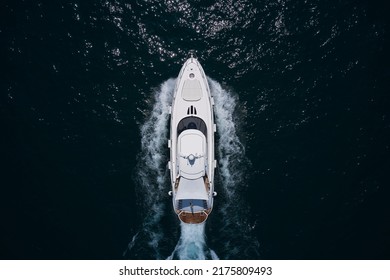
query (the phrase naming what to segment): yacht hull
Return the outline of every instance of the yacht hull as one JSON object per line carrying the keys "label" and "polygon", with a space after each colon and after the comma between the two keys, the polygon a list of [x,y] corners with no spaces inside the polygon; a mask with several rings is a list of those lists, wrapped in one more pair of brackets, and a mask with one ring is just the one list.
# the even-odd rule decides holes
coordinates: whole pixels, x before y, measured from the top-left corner
{"label": "yacht hull", "polygon": [[198,224],[206,221],[213,208],[214,186],[214,171],[216,164],[214,146],[214,135],[216,131],[216,126],[214,122],[214,118],[213,107],[214,101],[211,95],[207,79],[202,67],[196,58],[191,57],[183,65],[176,82],[173,101],[170,110],[170,138],[168,144],[170,151],[170,159],[168,166],[170,170],[172,203],[175,212],[180,220],[185,223],[191,223]]}

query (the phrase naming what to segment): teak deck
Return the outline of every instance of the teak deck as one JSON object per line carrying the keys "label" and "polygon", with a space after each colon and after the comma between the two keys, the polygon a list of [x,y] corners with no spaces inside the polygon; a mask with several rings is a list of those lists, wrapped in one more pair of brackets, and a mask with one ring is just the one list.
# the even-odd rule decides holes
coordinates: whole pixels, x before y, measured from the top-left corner
{"label": "teak deck", "polygon": [[201,212],[193,213],[183,212],[185,211],[183,211],[178,214],[179,219],[183,222],[185,223],[192,224],[197,224],[202,223],[206,220],[208,216],[211,211],[209,210]]}

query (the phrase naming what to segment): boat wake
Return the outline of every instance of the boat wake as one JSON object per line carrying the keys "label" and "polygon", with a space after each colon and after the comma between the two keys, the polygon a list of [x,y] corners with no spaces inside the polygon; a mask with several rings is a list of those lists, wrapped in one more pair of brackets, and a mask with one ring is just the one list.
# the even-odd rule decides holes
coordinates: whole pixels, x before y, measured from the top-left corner
{"label": "boat wake", "polygon": [[179,241],[171,255],[166,259],[194,260],[215,259],[219,259],[216,253],[211,249],[207,247],[205,240],[205,223],[201,224],[189,224],[181,223],[181,235]]}
{"label": "boat wake", "polygon": [[159,88],[155,90],[152,99],[147,101],[152,107],[145,115],[145,121],[141,126],[141,151],[137,158],[138,162],[134,176],[136,179],[138,186],[136,193],[139,206],[143,221],[142,228],[134,236],[129,244],[127,251],[123,254],[133,257],[146,259],[151,258],[162,259],[161,250],[163,246],[164,230],[163,225],[166,212],[168,197],[168,175],[166,166],[168,159],[167,152],[163,152],[167,149],[169,108],[172,102],[173,92],[176,79],[169,79],[162,84]]}
{"label": "boat wake", "polygon": [[[237,112],[237,99],[233,93],[223,89],[219,83],[209,78],[210,89],[215,101],[215,114],[217,126],[217,145],[216,154],[218,161],[217,176],[215,184],[218,194],[213,212],[205,224],[189,224],[181,223],[179,234],[177,227],[177,218],[169,207],[171,207],[171,202],[167,195],[170,186],[168,171],[166,165],[169,159],[167,146],[168,134],[169,107],[172,101],[176,79],[169,79],[162,84],[159,89],[155,90],[153,98],[150,102],[153,106],[150,115],[146,116],[145,122],[141,126],[141,143],[142,149],[138,157],[138,165],[135,176],[139,186],[137,194],[139,206],[143,222],[142,227],[133,237],[125,253],[129,258],[158,259],[219,259],[218,255],[206,244],[208,243],[218,248],[218,254],[225,259],[234,258],[245,258],[245,253],[249,247],[257,247],[257,243],[250,236],[250,227],[245,219],[246,209],[238,191],[245,189],[243,176],[245,172],[245,168],[249,163],[245,156],[245,150],[237,134],[237,121],[233,112]],[[206,240],[206,224],[211,237]],[[179,240],[175,246],[174,240]],[[172,215],[167,214],[171,211]]]}
{"label": "boat wake", "polygon": [[245,108],[238,101],[238,96],[231,91],[223,88],[219,83],[209,78],[210,89],[215,101],[214,109],[217,128],[217,152],[219,181],[215,182],[216,189],[219,193],[215,212],[210,216],[211,234],[211,243],[219,242],[218,253],[226,259],[249,259],[259,256],[258,250],[259,246],[257,239],[252,234],[255,225],[250,225],[248,218],[249,208],[245,203],[242,196],[247,187],[246,181],[247,171],[251,164],[249,160],[245,155],[245,147],[240,139],[245,138],[239,136],[240,128],[245,117]]}

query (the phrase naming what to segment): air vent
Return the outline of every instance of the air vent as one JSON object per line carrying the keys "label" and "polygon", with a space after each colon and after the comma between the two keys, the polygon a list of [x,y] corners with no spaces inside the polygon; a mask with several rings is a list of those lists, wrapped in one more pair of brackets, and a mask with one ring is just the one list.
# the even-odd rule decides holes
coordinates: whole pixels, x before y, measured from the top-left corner
{"label": "air vent", "polygon": [[187,115],[197,115],[197,112],[196,107],[195,107],[191,105],[192,106],[188,107],[187,111]]}

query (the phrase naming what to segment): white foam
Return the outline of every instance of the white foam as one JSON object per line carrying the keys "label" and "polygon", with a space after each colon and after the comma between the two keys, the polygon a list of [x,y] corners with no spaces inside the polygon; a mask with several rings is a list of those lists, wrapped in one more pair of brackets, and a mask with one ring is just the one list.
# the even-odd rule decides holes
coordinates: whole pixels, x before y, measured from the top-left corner
{"label": "white foam", "polygon": [[210,249],[209,252],[210,250],[211,259],[214,260],[219,260],[219,258],[217,254],[216,254],[214,250]]}
{"label": "white foam", "polygon": [[257,240],[253,238],[250,232],[246,214],[249,209],[243,201],[242,192],[245,191],[246,186],[244,178],[246,169],[250,162],[245,154],[245,148],[240,139],[238,132],[238,126],[241,124],[244,112],[239,105],[238,96],[232,92],[223,88],[219,83],[209,78],[209,82],[211,93],[214,98],[215,104],[214,108],[217,127],[218,139],[217,143],[218,167],[217,173],[221,182],[219,186],[216,182],[215,189],[221,193],[217,198],[221,200],[217,209],[214,210],[214,215],[219,215],[224,218],[219,220],[217,229],[218,237],[213,240],[224,240],[219,248],[220,252],[224,258],[241,258],[246,256],[244,252],[257,249]]}
{"label": "white foam", "polygon": [[130,251],[134,246],[136,242],[137,238],[139,234],[139,232],[137,232],[133,237],[131,241],[128,245],[127,251],[128,250]]}
{"label": "white foam", "polygon": [[[162,84],[159,88],[154,91],[152,103],[153,107],[149,116],[147,116],[145,123],[141,125],[141,151],[138,157],[138,163],[136,175],[139,186],[138,194],[143,204],[141,210],[145,216],[141,231],[146,238],[147,243],[154,253],[154,258],[161,259],[160,248],[160,243],[163,237],[160,221],[165,213],[164,204],[167,198],[167,190],[165,182],[167,181],[166,162],[167,162],[163,152],[166,147],[168,136],[168,129],[169,107],[172,101],[173,92],[175,84],[175,79],[169,79]],[[131,247],[134,247],[135,239],[132,240]]]}
{"label": "white foam", "polygon": [[181,235],[179,241],[171,255],[167,259],[173,259],[177,258],[183,260],[202,260],[206,259],[205,249],[206,245],[205,238],[205,224],[189,224],[181,223]]}
{"label": "white foam", "polygon": [[245,160],[245,150],[237,134],[236,123],[233,118],[237,105],[237,100],[236,96],[222,88],[219,83],[209,78],[210,89],[215,101],[215,106],[214,106],[217,128],[219,139],[217,143],[217,147],[219,155],[218,161],[219,163],[219,171],[221,175],[222,184],[226,193],[230,198],[235,195],[237,182],[242,179],[240,172],[243,168],[233,168]]}

